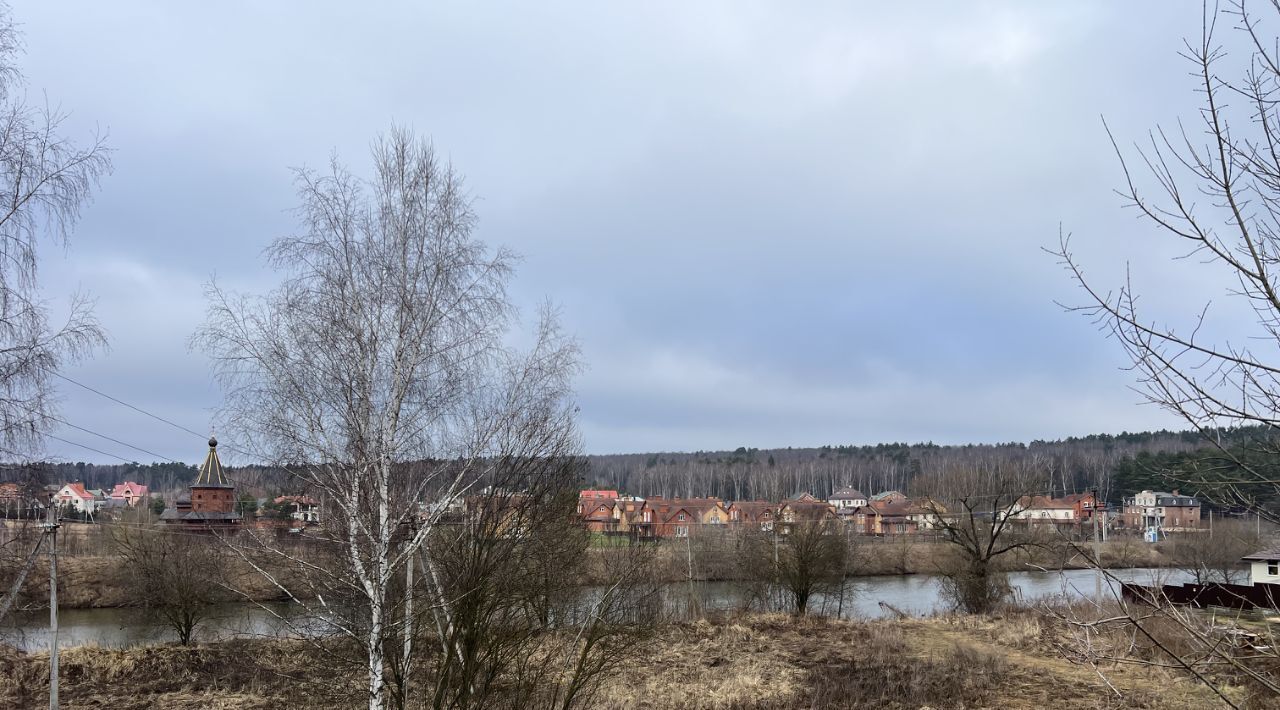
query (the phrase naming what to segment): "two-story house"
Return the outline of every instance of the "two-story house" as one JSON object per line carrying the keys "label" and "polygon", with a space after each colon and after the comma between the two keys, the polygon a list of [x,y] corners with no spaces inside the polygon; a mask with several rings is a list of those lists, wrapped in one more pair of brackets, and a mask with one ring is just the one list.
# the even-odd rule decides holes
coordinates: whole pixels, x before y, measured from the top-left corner
{"label": "two-story house", "polygon": [[125,481],[126,482],[114,486],[110,494],[111,500],[123,501],[124,505],[132,507],[141,501],[145,501],[149,496],[149,490],[147,486],[131,481]]}
{"label": "two-story house", "polygon": [[1200,503],[1195,497],[1180,494],[1177,490],[1170,493],[1157,491],[1145,490],[1125,500],[1121,521],[1125,527],[1141,531],[1151,531],[1158,535],[1170,531],[1196,530],[1200,528]]}
{"label": "two-story house", "polygon": [[844,487],[834,492],[829,498],[827,502],[839,513],[845,509],[856,509],[868,504],[868,499],[866,495],[851,487]]}
{"label": "two-story house", "polygon": [[68,508],[82,514],[95,514],[105,505],[105,497],[101,498],[95,496],[93,492],[86,490],[81,482],[66,483],[53,497],[54,504],[63,508]]}
{"label": "two-story house", "polygon": [[735,501],[727,507],[730,525],[755,526],[760,530],[766,532],[772,531],[777,517],[778,505],[769,501],[757,500],[753,501]]}

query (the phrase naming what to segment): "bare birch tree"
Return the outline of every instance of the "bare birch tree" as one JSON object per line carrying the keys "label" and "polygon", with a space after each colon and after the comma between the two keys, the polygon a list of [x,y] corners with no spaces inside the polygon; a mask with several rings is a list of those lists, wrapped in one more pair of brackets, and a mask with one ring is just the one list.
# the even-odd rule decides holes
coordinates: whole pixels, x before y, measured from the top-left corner
{"label": "bare birch tree", "polygon": [[50,323],[50,309],[40,293],[37,248],[43,238],[65,245],[98,178],[111,169],[108,153],[100,137],[82,147],[61,135],[65,114],[45,106],[35,106],[26,99],[22,74],[16,64],[22,40],[7,7],[0,6],[0,443],[6,456],[21,456],[37,450],[55,415],[50,378],[63,363],[75,361],[105,343],[105,337],[84,296],[74,296],[66,319],[58,324]]}
{"label": "bare birch tree", "polygon": [[[322,537],[336,566],[320,566],[278,547],[274,552],[299,564],[316,590],[339,589],[357,603],[341,614],[326,606],[337,629],[363,650],[369,708],[384,708],[387,700],[386,645],[406,632],[392,592],[415,556],[427,562],[421,574],[433,596],[426,601],[448,625],[451,605],[431,556],[418,554],[433,538],[439,523],[467,494],[483,487],[502,463],[562,457],[578,451],[569,381],[578,367],[576,346],[561,335],[551,313],[543,313],[530,349],[519,353],[504,343],[516,316],[506,291],[515,257],[507,251],[492,251],[473,236],[474,214],[460,177],[437,158],[430,144],[406,130],[395,129],[372,144],[373,177],[362,180],[335,159],[327,172],[298,171],[301,233],[276,240],[268,251],[270,262],[284,277],[280,287],[261,297],[240,296],[211,284],[209,320],[192,342],[214,360],[225,391],[228,426],[239,448],[292,472],[298,485],[324,502]],[[303,592],[276,578],[282,589],[303,603],[326,605],[325,596],[305,601]]]}
{"label": "bare birch tree", "polygon": [[[1139,293],[1131,277],[1113,292],[1088,279],[1064,236],[1056,253],[1088,298],[1086,305],[1074,309],[1094,318],[1126,351],[1148,400],[1183,418],[1234,465],[1179,473],[1180,482],[1222,505],[1246,507],[1277,523],[1280,510],[1272,503],[1280,494],[1280,479],[1257,463],[1280,453],[1274,431],[1280,420],[1280,362],[1275,355],[1280,339],[1280,283],[1275,272],[1280,259],[1280,65],[1280,48],[1275,39],[1280,6],[1273,2],[1255,3],[1237,0],[1224,6],[1205,4],[1201,37],[1186,43],[1182,56],[1190,62],[1199,102],[1199,121],[1169,130],[1157,128],[1146,143],[1126,152],[1111,138],[1127,180],[1120,193],[1141,217],[1180,244],[1203,266],[1203,278],[1223,280],[1227,297],[1212,315],[1208,304],[1185,317],[1181,325],[1165,325],[1140,304]],[[1224,429],[1256,427],[1252,444],[1225,444],[1220,435]],[[1233,339],[1216,327],[1239,316],[1253,325]],[[1221,25],[1234,24],[1235,52],[1228,52],[1219,36]]]}
{"label": "bare birch tree", "polygon": [[[25,95],[25,82],[16,61],[21,51],[21,36],[6,5],[0,4],[0,457],[15,463],[28,462],[39,454],[43,436],[55,422],[56,410],[51,379],[62,365],[79,360],[105,343],[105,336],[83,295],[74,295],[66,319],[54,324],[39,285],[38,247],[45,239],[65,246],[96,181],[111,168],[108,152],[100,137],[81,147],[61,134],[65,113],[29,103]],[[0,569],[13,566],[15,582],[0,593],[0,617],[9,609],[30,567],[40,536],[12,535],[0,540]],[[19,467],[2,479],[22,484],[21,501],[34,500],[42,479],[33,467]]]}

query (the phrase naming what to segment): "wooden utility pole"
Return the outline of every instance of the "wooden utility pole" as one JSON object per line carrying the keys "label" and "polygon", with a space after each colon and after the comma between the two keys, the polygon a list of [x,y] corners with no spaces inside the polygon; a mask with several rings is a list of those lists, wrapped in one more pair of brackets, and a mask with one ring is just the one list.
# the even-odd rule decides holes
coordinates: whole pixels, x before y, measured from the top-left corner
{"label": "wooden utility pole", "polygon": [[47,519],[44,526],[49,542],[50,574],[50,687],[49,706],[50,710],[59,710],[58,691],[58,623],[57,578],[56,533],[58,526],[54,503],[51,499],[47,512]]}

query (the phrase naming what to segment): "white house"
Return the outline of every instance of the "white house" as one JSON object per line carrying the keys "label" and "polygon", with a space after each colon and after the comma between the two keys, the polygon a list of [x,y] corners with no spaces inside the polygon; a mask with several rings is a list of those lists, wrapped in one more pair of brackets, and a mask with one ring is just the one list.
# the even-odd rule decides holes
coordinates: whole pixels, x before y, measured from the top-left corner
{"label": "white house", "polygon": [[1280,584],[1280,547],[1272,547],[1244,557],[1243,560],[1249,562],[1251,566],[1250,575],[1251,584],[1267,583],[1274,584]]}
{"label": "white house", "polygon": [[827,502],[838,510],[845,508],[855,509],[867,505],[868,501],[867,497],[862,493],[850,487],[844,487],[833,493]]}
{"label": "white house", "polygon": [[69,507],[80,513],[97,513],[105,501],[105,495],[101,499],[85,489],[82,483],[76,482],[66,484],[55,494],[54,499],[55,504],[65,507]]}
{"label": "white house", "polygon": [[1006,514],[1009,519],[1032,523],[1066,523],[1073,522],[1076,518],[1074,505],[1063,499],[1056,499],[1049,496],[1038,495],[1023,497],[1010,506]]}

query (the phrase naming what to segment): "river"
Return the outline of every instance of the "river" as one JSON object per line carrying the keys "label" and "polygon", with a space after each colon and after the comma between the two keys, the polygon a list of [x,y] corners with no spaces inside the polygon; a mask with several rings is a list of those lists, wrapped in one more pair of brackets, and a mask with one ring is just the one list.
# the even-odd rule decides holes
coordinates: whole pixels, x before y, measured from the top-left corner
{"label": "river", "polygon": [[[838,607],[845,618],[880,618],[890,613],[880,607],[880,601],[912,615],[928,615],[943,609],[936,576],[930,575],[851,577],[843,603],[835,599],[814,599],[811,609],[834,616]],[[64,609],[59,612],[60,648],[88,645],[122,647],[170,642],[176,638],[152,610],[132,608]],[[197,631],[196,639],[203,642],[242,637],[284,637],[296,633],[277,616],[289,616],[294,610],[284,603],[260,605],[240,603],[221,606]],[[1013,572],[1009,578],[1019,601],[1027,602],[1052,596],[1085,597],[1094,594],[1096,574],[1093,570]],[[48,612],[21,612],[12,614],[0,626],[0,642],[30,651],[48,648]],[[730,582],[695,583],[692,590],[703,610],[731,609],[741,603],[740,586]],[[1180,570],[1134,568],[1109,571],[1124,582],[1179,584],[1191,580]],[[666,588],[667,605],[675,610],[688,605],[689,586],[674,583]]]}

